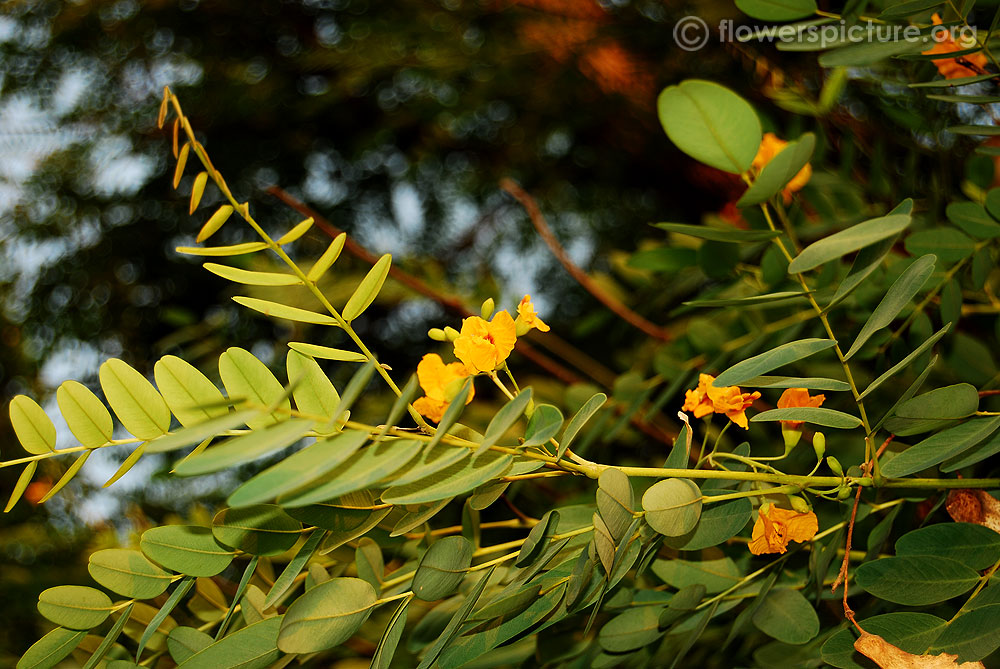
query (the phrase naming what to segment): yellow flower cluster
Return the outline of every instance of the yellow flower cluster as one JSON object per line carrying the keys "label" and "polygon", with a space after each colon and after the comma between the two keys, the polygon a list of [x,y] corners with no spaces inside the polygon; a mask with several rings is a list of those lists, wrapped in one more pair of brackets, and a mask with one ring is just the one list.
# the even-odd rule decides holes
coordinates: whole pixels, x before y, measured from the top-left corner
{"label": "yellow flower cluster", "polygon": [[748,421],[744,411],[751,406],[753,402],[761,397],[761,392],[743,393],[738,386],[733,386],[718,388],[712,385],[715,377],[707,374],[700,374],[698,386],[694,389],[686,391],[685,401],[682,410],[692,412],[697,419],[715,413],[723,413],[733,422],[744,429],[748,429]]}
{"label": "yellow flower cluster", "polygon": [[818,520],[814,512],[800,512],[769,505],[765,505],[760,508],[753,530],[749,546],[750,553],[757,555],[768,553],[785,553],[790,541],[802,542],[811,540],[818,532]]}
{"label": "yellow flower cluster", "polygon": [[[431,421],[439,423],[450,402],[461,389],[465,378],[479,374],[491,374],[504,366],[515,345],[517,336],[522,336],[533,328],[546,333],[550,328],[538,317],[528,295],[524,295],[517,308],[518,316],[516,320],[505,310],[494,314],[490,320],[477,316],[465,318],[458,336],[454,338],[454,355],[460,361],[446,364],[437,353],[426,354],[418,365],[417,372],[418,380],[425,395],[414,402],[414,408]],[[474,392],[470,390],[466,403],[471,402]]]}

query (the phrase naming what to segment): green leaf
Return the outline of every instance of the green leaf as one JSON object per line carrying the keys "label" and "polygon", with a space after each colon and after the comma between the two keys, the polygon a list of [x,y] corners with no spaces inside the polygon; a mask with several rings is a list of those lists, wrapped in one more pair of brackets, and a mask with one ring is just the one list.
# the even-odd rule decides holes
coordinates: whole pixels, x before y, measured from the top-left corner
{"label": "green leaf", "polygon": [[958,419],[970,416],[977,411],[979,403],[979,396],[975,387],[966,383],[960,383],[936,389],[920,395],[901,403],[896,409],[895,414],[900,417],[911,418]]}
{"label": "green leaf", "polygon": [[879,14],[879,18],[904,18],[923,13],[930,9],[938,7],[945,4],[945,0],[904,0],[888,7]]}
{"label": "green leaf", "polygon": [[[453,498],[446,498],[426,505],[417,505],[416,510],[409,511],[395,523],[390,533],[390,537],[400,536],[407,533],[424,524],[431,518],[438,514]],[[505,490],[506,484],[503,485]]]}
{"label": "green leaf", "polygon": [[346,362],[354,362],[363,363],[369,360],[364,354],[323,346],[298,342],[292,342],[287,345],[293,350],[311,357]]}
{"label": "green leaf", "polygon": [[187,255],[221,257],[226,257],[240,255],[257,252],[268,248],[267,244],[263,242],[248,242],[229,246],[209,247],[176,247],[176,252]]}
{"label": "green leaf", "polygon": [[533,526],[521,547],[517,557],[514,562],[514,567],[524,567],[532,563],[543,548],[549,536],[557,525],[560,515],[558,510],[552,509],[544,514],[537,524]]}
{"label": "green leaf", "polygon": [[57,627],[46,634],[32,645],[17,662],[16,669],[49,669],[59,663],[75,649],[87,634],[86,630],[73,630]]}
{"label": "green leaf", "polygon": [[385,631],[377,646],[369,669],[389,669],[397,647],[404,631],[407,619],[407,614],[410,598],[403,598],[390,618]]}
{"label": "green leaf", "polygon": [[39,501],[38,503],[41,504],[47,501],[57,494],[60,490],[72,480],[89,458],[94,450],[87,450],[82,453],[70,466],[59,479]]}
{"label": "green leaf", "polygon": [[562,600],[567,586],[561,585],[553,588],[533,603],[530,607],[513,618],[478,634],[462,636],[440,655],[439,666],[443,669],[456,669],[463,666],[468,666],[471,661],[483,655],[494,648],[546,620]]}
{"label": "green leaf", "polygon": [[940,465],[940,470],[947,473],[954,472],[986,459],[1000,452],[1000,431],[995,431],[992,436],[960,454],[949,459]]}
{"label": "green leaf", "polygon": [[566,451],[583,427],[604,404],[607,400],[607,396],[603,393],[596,393],[588,399],[586,403],[579,409],[567,425],[560,442],[557,457],[562,458]]}
{"label": "green leaf", "polygon": [[233,560],[233,552],[218,544],[210,529],[198,526],[167,525],[148,529],[141,535],[140,548],[147,557],[166,568],[187,575],[201,577],[209,577],[220,573],[226,569]]}
{"label": "green leaf", "polygon": [[316,502],[323,502],[354,491],[363,489],[388,476],[403,467],[419,453],[423,445],[421,441],[396,439],[370,445],[349,458],[335,470],[305,486],[278,497],[279,504],[287,508],[304,506]]}
{"label": "green leaf", "polygon": [[82,445],[93,448],[102,446],[113,439],[114,425],[110,414],[102,402],[87,387],[76,381],[69,380],[62,383],[58,389],[56,395],[59,408],[70,430]]}
{"label": "green leaf", "polygon": [[688,479],[666,479],[657,482],[647,489],[642,498],[642,506],[645,511],[645,520],[655,531],[666,536],[674,537],[683,535],[694,529],[700,518],[702,507],[702,496],[699,487]]}
{"label": "green leaf", "polygon": [[960,662],[974,662],[984,659],[1000,647],[1000,636],[995,633],[1000,627],[1000,605],[990,605],[966,611],[950,621],[929,649],[928,653],[935,654],[942,652],[957,654]]}
{"label": "green leaf", "polygon": [[812,377],[763,376],[758,376],[742,382],[740,385],[752,388],[801,388],[831,391],[850,391],[850,385],[846,382],[833,379]]}
{"label": "green leaf", "polygon": [[1000,135],[1000,128],[991,125],[987,126],[981,125],[959,125],[945,128],[945,131],[960,135],[987,136],[995,136]]}
{"label": "green leaf", "polygon": [[562,413],[557,407],[547,404],[538,404],[535,408],[526,428],[522,447],[538,446],[546,443],[557,434],[563,425],[564,419]]}
{"label": "green leaf", "polygon": [[[251,403],[266,407],[275,406],[279,409],[291,410],[291,404],[282,386],[266,366],[248,351],[238,347],[231,347],[219,357],[219,371],[224,385],[230,398],[241,398]],[[256,429],[268,426],[288,418],[288,414],[276,411],[268,415],[262,415],[246,422],[249,428]]]}
{"label": "green leaf", "polygon": [[83,669],[94,669],[110,649],[117,639],[125,625],[128,621],[135,604],[134,602],[129,604],[124,610],[98,646],[84,665]]}
{"label": "green leaf", "polygon": [[856,354],[874,333],[890,324],[922,288],[934,271],[937,257],[930,253],[915,260],[898,278],[892,285],[866,322],[858,336],[846,354],[844,359],[849,359]]}
{"label": "green leaf", "polygon": [[659,628],[660,607],[652,606],[640,606],[635,608],[629,609],[609,620],[601,629],[598,635],[598,642],[605,651],[616,653],[624,653],[642,648],[656,641],[663,633]]}
{"label": "green leaf", "polygon": [[982,570],[989,567],[1000,558],[1000,534],[989,528],[977,524],[957,522],[946,522],[919,528],[909,532],[898,539],[895,546],[897,556],[916,555],[931,555],[953,559],[973,569]]}
{"label": "green leaf", "polygon": [[411,588],[415,596],[425,601],[435,601],[452,594],[464,578],[471,564],[474,546],[463,536],[449,536],[438,540],[430,546],[420,559],[413,580]]}
{"label": "green leaf", "polygon": [[701,299],[682,302],[685,306],[706,307],[724,307],[735,306],[739,307],[776,302],[781,302],[793,298],[807,295],[807,293],[800,291],[785,291],[781,292],[728,299]]}
{"label": "green leaf", "polygon": [[277,646],[279,639],[279,631],[285,624],[288,615],[271,617],[247,626],[215,642],[186,659],[178,666],[188,669],[264,669],[273,665],[282,655]]}
{"label": "green leaf", "polygon": [[346,233],[342,232],[335,237],[323,254],[316,262],[309,271],[307,275],[307,280],[314,282],[318,281],[334,263],[338,258],[346,242]]}
{"label": "green leaf", "polygon": [[852,429],[862,425],[861,419],[852,415],[830,409],[811,407],[791,407],[793,408],[775,409],[762,412],[752,417],[749,422],[762,422],[788,420],[800,421],[837,429]]}
{"label": "green leaf", "polygon": [[[889,238],[860,250],[855,257],[848,275],[840,282],[833,296],[824,308],[824,312],[828,312],[854,292],[875,270],[882,266],[892,249],[895,239]],[[912,200],[907,200],[903,203],[909,203],[911,207],[906,207],[902,204],[889,213],[908,213],[912,208]]]}
{"label": "green leaf", "polygon": [[245,296],[234,296],[232,300],[243,306],[273,318],[320,325],[339,326],[338,320],[329,315],[311,311],[267,300]]}
{"label": "green leaf", "polygon": [[349,299],[343,310],[342,315],[346,321],[351,322],[363,313],[375,299],[380,291],[389,272],[391,264],[391,254],[383,254],[361,282],[358,287]]}
{"label": "green leaf", "polygon": [[35,455],[44,454],[55,450],[56,434],[55,426],[41,407],[32,399],[24,395],[17,395],[11,402],[9,408],[10,419],[16,435],[23,448],[29,453]]}
{"label": "green leaf", "polygon": [[189,576],[180,581],[168,598],[147,624],[139,640],[136,655],[137,661],[141,656],[143,650],[159,629],[162,624],[177,605],[187,594],[195,582],[194,576]]}
{"label": "green leaf", "polygon": [[656,227],[669,232],[698,238],[711,241],[731,243],[740,243],[766,241],[781,236],[780,231],[762,230],[741,230],[729,227],[723,228],[717,228],[700,225],[669,223],[664,222],[652,224]]}
{"label": "green leaf", "polygon": [[[930,614],[914,612],[895,612],[875,616],[858,622],[867,632],[881,636],[887,641],[907,652],[915,654],[923,654],[939,635],[946,624],[944,620]],[[871,666],[869,661],[854,649],[855,636],[852,628],[845,628],[830,637],[822,646],[822,659],[830,665],[843,669],[861,669]]]}
{"label": "green leaf", "polygon": [[816,13],[817,5],[815,0],[736,0],[736,5],[741,11],[754,18],[765,21],[787,21],[811,17]]}
{"label": "green leaf", "polygon": [[731,558],[722,558],[713,560],[692,561],[677,559],[668,560],[664,559],[658,559],[654,561],[651,568],[655,575],[668,584],[678,589],[694,586],[702,586],[708,594],[721,592],[737,584],[741,576],[741,572]]}
{"label": "green leaf", "polygon": [[367,619],[377,604],[377,597],[371,585],[361,579],[344,577],[333,579],[315,586],[297,599],[290,605],[281,624],[276,646],[283,652],[300,654],[316,652],[334,647],[350,639]]}
{"label": "green leaf", "polygon": [[441,653],[454,639],[458,634],[462,625],[466,620],[481,596],[483,591],[490,580],[496,568],[495,566],[489,569],[470,590],[462,604],[451,618],[441,633],[425,652],[417,669],[429,669],[439,657]]}
{"label": "green leaf", "polygon": [[892,602],[909,606],[921,606],[938,603],[962,594],[972,588],[979,581],[979,574],[956,560],[940,557],[923,555],[888,557],[861,564],[856,571],[857,584],[874,596]]}
{"label": "green leaf", "polygon": [[616,468],[608,468],[601,472],[598,479],[599,488],[596,494],[597,505],[599,513],[606,524],[613,538],[617,543],[621,540],[633,521],[636,504],[632,487],[629,477]]}
{"label": "green leaf", "polygon": [[482,441],[475,451],[477,455],[482,453],[497,443],[502,436],[520,419],[531,402],[532,396],[532,391],[530,387],[523,390],[505,404],[492,418],[487,428]]}
{"label": "green leaf", "polygon": [[861,393],[858,399],[862,400],[886,381],[893,376],[904,369],[908,368],[914,360],[934,345],[950,329],[950,324],[947,324],[937,332],[922,343],[902,360],[877,378]]}
{"label": "green leaf", "polygon": [[956,229],[943,227],[918,231],[908,235],[904,241],[905,249],[912,255],[919,255],[927,253],[933,253],[943,262],[948,263],[960,260],[972,254],[975,249],[975,241]]}
{"label": "green leaf", "polygon": [[35,460],[28,463],[20,475],[13,489],[3,512],[8,513],[17,503],[31,482],[37,468],[39,461]]}
{"label": "green leaf", "polygon": [[227,468],[248,463],[285,448],[299,441],[313,427],[313,421],[307,419],[293,418],[278,424],[256,430],[251,433],[231,438],[179,463],[175,468],[175,473],[180,476],[200,475],[220,471]]}
{"label": "green leaf", "polygon": [[1000,416],[986,418],[974,419],[937,433],[910,447],[887,462],[882,468],[883,475],[893,478],[906,476],[938,464],[973,447],[994,433],[1000,426]]}
{"label": "green leaf", "polygon": [[918,82],[907,84],[909,88],[952,88],[964,86],[990,80],[997,75],[990,73],[985,74],[951,79],[944,78],[926,82]]}
{"label": "green leaf", "polygon": [[[739,498],[717,503],[709,502],[704,504],[698,524],[690,535],[685,535],[683,543],[675,546],[680,550],[699,550],[719,545],[740,532],[748,523],[752,515],[752,504],[748,498]],[[725,490],[704,490],[703,494],[707,496],[725,494]],[[676,545],[671,541],[671,546]]]}
{"label": "green leaf", "polygon": [[820,623],[815,610],[799,591],[788,588],[778,588],[770,591],[752,617],[753,624],[767,635],[784,643],[796,645],[804,644],[816,637],[820,629]]}
{"label": "green leaf", "polygon": [[140,599],[151,599],[163,594],[172,581],[173,575],[151,562],[139,551],[127,549],[106,549],[97,551],[89,556],[88,570],[91,576],[97,583],[125,597]]}
{"label": "green leaf", "polygon": [[167,647],[171,657],[177,664],[181,664],[189,658],[212,644],[214,640],[210,635],[191,627],[179,626],[169,631],[167,639]]}
{"label": "green leaf", "polygon": [[[759,204],[768,200],[779,193],[809,162],[815,148],[815,136],[811,133],[805,133],[798,140],[791,142],[767,163],[752,184],[735,204],[739,207],[745,207]],[[805,0],[810,3],[815,0]]]}
{"label": "green leaf", "polygon": [[147,443],[147,453],[166,452],[183,448],[197,444],[245,424],[248,421],[253,421],[261,412],[254,410],[244,410],[231,413],[227,413],[213,419],[163,436]]}
{"label": "green leaf", "polygon": [[487,451],[469,458],[464,458],[459,462],[405,485],[394,485],[383,493],[381,497],[384,502],[396,505],[427,503],[463,494],[486,482],[503,475],[509,470],[513,462],[513,458],[509,454]]}
{"label": "green leaf", "polygon": [[471,456],[471,452],[466,449],[439,443],[433,447],[423,446],[420,456],[392,482],[394,486],[402,486],[424,478],[449,467]]}
{"label": "green leaf", "polygon": [[[293,387],[293,395],[297,408],[300,412],[328,418],[332,423],[340,403],[340,397],[333,384],[314,359],[290,349],[286,357],[286,366],[289,382]],[[324,433],[331,433],[335,431],[335,427],[329,424],[321,428]]]}
{"label": "green leaf", "polygon": [[299,285],[303,282],[296,276],[291,274],[245,270],[245,269],[213,263],[206,263],[202,266],[210,272],[230,281],[244,285],[267,286],[284,286]]}
{"label": "green leaf", "polygon": [[879,40],[863,41],[832,49],[820,55],[817,62],[824,68],[845,67],[866,67],[888,58],[916,53],[922,48],[920,40],[901,39],[897,40]]}
{"label": "green leaf", "polygon": [[100,625],[110,615],[113,605],[110,599],[105,593],[90,587],[71,585],[64,585],[46,589],[39,595],[38,610],[43,616],[57,625],[71,629],[87,630]]}
{"label": "green leaf", "polygon": [[217,513],[213,521],[212,531],[216,540],[220,543],[253,555],[280,555],[296,544],[301,532],[301,524],[289,516],[278,506],[266,504],[237,508],[224,509]]}
{"label": "green leaf", "polygon": [[226,500],[231,507],[241,507],[268,501],[280,495],[304,486],[322,477],[339,466],[354,454],[368,439],[368,433],[361,431],[347,431],[331,437],[320,439],[315,443],[291,455],[242,484]]}
{"label": "green leaf", "polygon": [[737,363],[718,375],[712,385],[716,387],[739,385],[748,380],[759,376],[777,368],[835,346],[837,341],[828,339],[804,339],[784,344],[766,352]]}
{"label": "green leaf", "polygon": [[274,582],[265,599],[263,608],[267,609],[276,604],[293,583],[304,566],[312,556],[319,544],[327,533],[321,529],[316,529],[311,533],[293,558]]}
{"label": "green leaf", "polygon": [[101,365],[99,375],[101,385],[108,402],[121,422],[127,430],[140,439],[149,440],[165,434],[170,427],[171,413],[164,399],[144,376],[121,360],[112,358]]}
{"label": "green leaf", "polygon": [[713,82],[692,79],[667,88],[660,93],[657,103],[659,118],[668,136],[684,153],[705,164],[730,173],[739,174],[748,170],[756,154],[762,138],[761,124],[754,110],[747,101],[730,90]]}
{"label": "green leaf", "polygon": [[696,249],[669,247],[664,246],[655,248],[641,250],[632,254],[626,263],[628,267],[655,272],[668,272],[673,273],[697,263],[697,253]]}
{"label": "green leaf", "polygon": [[154,366],[154,378],[168,406],[183,426],[191,427],[217,417],[227,415],[229,411],[222,393],[208,378],[197,369],[185,361],[175,356],[167,355],[160,359]]}
{"label": "green leaf", "polygon": [[[968,234],[979,239],[992,239],[1000,237],[1000,225],[990,216],[982,205],[974,202],[960,202],[948,204],[946,211],[946,215],[951,222]],[[995,198],[1000,196],[1000,191],[996,192]]]}
{"label": "green leaf", "polygon": [[912,218],[908,215],[895,214],[869,220],[858,224],[815,242],[798,254],[789,265],[788,270],[789,274],[800,273],[815,268],[829,261],[834,260],[882,240],[896,235],[909,226]]}

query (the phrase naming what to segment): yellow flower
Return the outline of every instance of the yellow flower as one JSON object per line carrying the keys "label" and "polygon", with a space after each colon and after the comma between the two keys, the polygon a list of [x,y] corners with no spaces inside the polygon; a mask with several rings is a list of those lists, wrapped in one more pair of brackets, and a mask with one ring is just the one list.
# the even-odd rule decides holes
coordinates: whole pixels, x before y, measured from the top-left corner
{"label": "yellow flower", "polygon": [[818,520],[814,512],[799,512],[769,505],[761,507],[753,529],[749,549],[752,554],[757,555],[768,553],[784,553],[790,541],[802,542],[811,540],[818,531]]}
{"label": "yellow flower", "polygon": [[[777,403],[778,409],[798,407],[818,407],[822,405],[825,400],[825,395],[821,394],[814,396],[810,396],[807,389],[801,388],[788,388],[782,394]],[[802,425],[802,421],[781,421],[783,428],[788,429],[797,429]]]}
{"label": "yellow flower", "polygon": [[706,374],[700,374],[698,387],[691,390],[687,390],[685,394],[685,402],[681,409],[684,411],[691,411],[696,418],[701,418],[714,412],[715,410],[711,400],[707,396],[707,389],[714,380],[713,376]]}
{"label": "yellow flower", "polygon": [[[787,146],[787,142],[779,138],[773,133],[768,132],[764,134],[761,144],[751,166],[755,174],[759,174],[766,165]],[[806,164],[786,185],[782,191],[782,195],[786,204],[790,203],[793,193],[802,189],[810,180],[812,172],[811,164]]]}
{"label": "yellow flower", "polygon": [[492,372],[501,366],[513,350],[516,339],[516,328],[514,320],[506,310],[493,315],[492,321],[488,321],[476,316],[469,317],[463,320],[460,335],[455,339],[454,346],[455,355],[466,367],[472,373]]}
{"label": "yellow flower", "polygon": [[761,396],[759,392],[749,393],[742,393],[738,386],[719,388],[713,386],[714,377],[707,374],[700,374],[697,388],[686,391],[685,402],[682,407],[682,411],[691,411],[697,419],[713,413],[723,413],[733,422],[743,428],[748,430],[748,422],[744,411],[751,406],[753,402]]}
{"label": "yellow flower", "polygon": [[[471,374],[462,363],[456,362],[445,365],[439,354],[431,353],[424,355],[417,367],[418,380],[426,395],[418,399],[413,403],[413,407],[421,414],[430,420],[436,422],[440,421],[450,402],[448,395],[448,387],[457,380],[466,378]],[[465,404],[471,402],[474,396],[474,388],[471,387]]]}
{"label": "yellow flower", "polygon": [[537,315],[531,302],[530,295],[525,295],[520,302],[517,308],[518,316],[515,322],[519,333],[520,333],[523,327],[525,333],[533,327],[542,332],[547,332],[551,329]]}
{"label": "yellow flower", "polygon": [[[984,53],[979,52],[955,58],[935,59],[933,62],[941,75],[948,79],[973,76],[985,73],[987,59]],[[952,53],[974,46],[974,42],[964,46],[959,45],[946,30],[932,32],[935,42],[933,47],[921,53],[925,55],[932,55]],[[932,17],[933,25],[937,26],[943,24],[940,16],[936,13]]]}

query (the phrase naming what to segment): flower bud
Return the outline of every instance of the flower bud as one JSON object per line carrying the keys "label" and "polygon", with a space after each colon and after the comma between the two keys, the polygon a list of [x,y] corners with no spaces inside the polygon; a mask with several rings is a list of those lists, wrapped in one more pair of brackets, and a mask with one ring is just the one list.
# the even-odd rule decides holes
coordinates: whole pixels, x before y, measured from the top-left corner
{"label": "flower bud", "polygon": [[801,431],[797,430],[782,429],[782,435],[784,439],[785,449],[785,454],[791,451],[798,443],[801,437]]}
{"label": "flower bud", "polygon": [[447,340],[446,334],[444,330],[439,328],[431,328],[427,333],[429,338],[433,340],[443,342]]}
{"label": "flower bud", "polygon": [[839,500],[844,500],[850,497],[851,493],[851,489],[848,487],[843,487],[838,491],[837,496]]}
{"label": "flower bud", "polygon": [[826,444],[825,435],[820,432],[816,432],[813,436],[812,444],[818,461],[823,459],[826,448]]}
{"label": "flower bud", "polygon": [[806,500],[798,496],[789,495],[788,497],[791,507],[796,511],[800,513],[806,513],[812,510]]}
{"label": "flower bud", "polygon": [[459,337],[459,332],[452,327],[448,326],[443,329],[445,336],[448,341],[453,341]]}
{"label": "flower bud", "polygon": [[483,302],[481,308],[481,317],[485,320],[489,320],[492,316],[494,312],[495,308],[495,302],[493,298],[489,298]]}
{"label": "flower bud", "polygon": [[836,458],[832,456],[828,456],[826,460],[827,465],[834,474],[838,476],[843,476],[844,474],[842,466]]}
{"label": "flower bud", "polygon": [[521,337],[525,335],[532,327],[520,317],[519,315],[515,321],[515,334],[517,337]]}

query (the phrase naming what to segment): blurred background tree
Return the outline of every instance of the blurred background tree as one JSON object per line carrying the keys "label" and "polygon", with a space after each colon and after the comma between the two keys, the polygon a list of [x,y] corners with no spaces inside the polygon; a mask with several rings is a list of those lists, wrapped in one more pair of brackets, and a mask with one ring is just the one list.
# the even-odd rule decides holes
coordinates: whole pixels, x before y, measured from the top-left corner
{"label": "blurred background tree", "polygon": [[[265,192],[276,185],[306,203],[376,253],[393,252],[396,262],[471,307],[490,295],[507,308],[528,292],[553,328],[585,353],[633,352],[641,334],[613,316],[567,274],[536,235],[522,207],[497,186],[502,177],[513,177],[538,199],[569,256],[607,290],[660,325],[690,286],[663,287],[624,265],[630,253],[662,235],[645,224],[659,220],[692,222],[726,209],[740,185],[683,157],[663,135],[656,117],[655,96],[664,85],[692,75],[728,83],[755,102],[770,126],[785,135],[818,128],[822,155],[840,170],[814,180],[843,201],[893,202],[912,193],[934,192],[943,202],[969,176],[982,187],[993,179],[990,159],[944,161],[933,150],[945,121],[916,109],[926,104],[888,77],[855,72],[850,98],[815,119],[803,102],[816,99],[825,80],[813,57],[792,59],[768,46],[711,43],[698,53],[679,50],[670,35],[677,18],[696,12],[711,25],[740,15],[728,0],[701,2],[558,0],[393,0],[210,0],[4,2],[0,18],[0,383],[5,399],[23,391],[51,404],[54,387],[68,377],[92,384],[100,361],[115,355],[135,364],[172,352],[198,365],[237,343],[266,360],[282,351],[293,330],[249,315],[227,300],[225,283],[172,250],[191,242],[205,214],[192,217],[170,188],[169,139],[154,127],[159,94],[165,84],[176,90],[229,182],[275,230],[288,228],[302,217]],[[124,540],[153,517],[198,512],[170,481],[141,466],[112,491],[97,491],[107,474],[97,469],[42,508],[22,503],[0,521],[0,598],[13,604],[0,611],[0,661],[19,654],[41,634],[33,608],[37,591],[57,583],[87,582],[81,550]],[[389,364],[413,368],[428,328],[457,320],[434,301],[401,288],[356,324]],[[315,227],[309,234],[315,256],[330,239]],[[6,416],[0,426],[0,445],[15,444]],[[0,488],[10,490],[18,472],[0,469]],[[226,244],[241,240],[239,225],[219,233]],[[39,472],[56,480],[60,466],[46,462]],[[43,484],[26,495],[37,502]]]}

